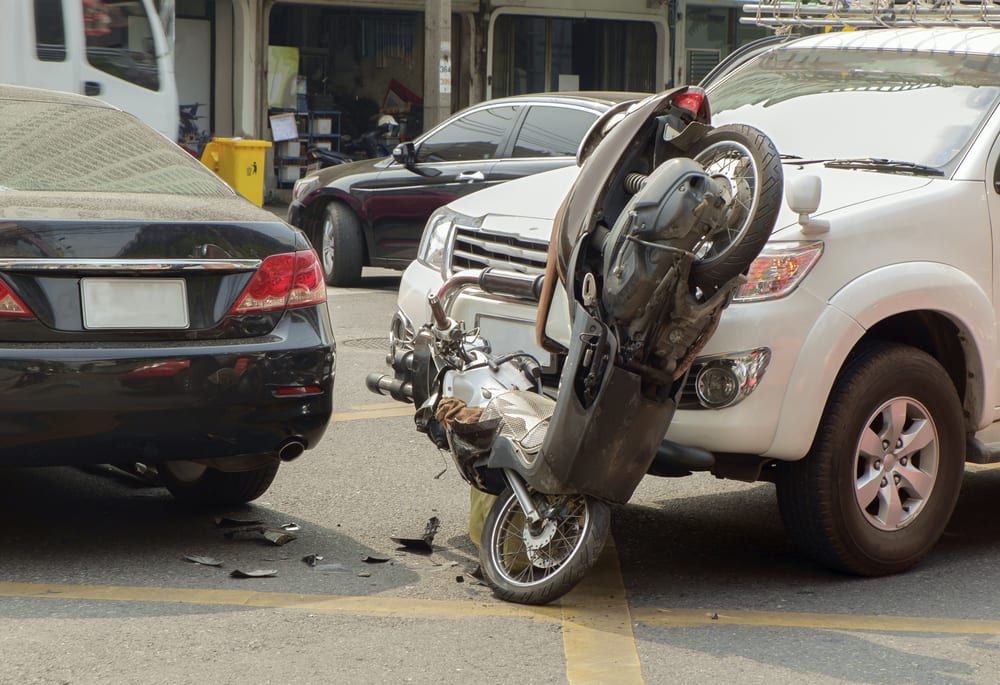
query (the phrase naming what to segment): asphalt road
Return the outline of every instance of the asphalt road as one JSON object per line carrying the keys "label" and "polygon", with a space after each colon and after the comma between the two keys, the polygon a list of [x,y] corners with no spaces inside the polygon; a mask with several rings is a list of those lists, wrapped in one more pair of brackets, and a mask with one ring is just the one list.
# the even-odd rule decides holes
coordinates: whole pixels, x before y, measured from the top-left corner
{"label": "asphalt road", "polygon": [[[801,558],[785,539],[770,485],[720,481],[706,475],[644,481],[630,504],[613,510],[612,542],[589,578],[560,603],[539,609],[501,603],[469,573],[477,558],[467,534],[468,490],[445,456],[412,428],[411,408],[367,392],[363,377],[383,366],[385,331],[392,311],[399,274],[372,270],[359,290],[330,289],[329,304],[339,345],[334,417],[323,443],[280,471],[275,484],[256,504],[236,511],[183,509],[159,487],[111,469],[0,469],[0,684],[49,683],[484,683],[993,683],[1000,682],[1000,604],[990,588],[1000,577],[1000,535],[989,512],[1000,493],[1000,470],[970,469],[958,510],[936,552],[914,570],[888,579],[854,579],[830,573]],[[280,547],[253,533],[227,537],[219,517],[260,520],[271,530],[293,523],[295,539]],[[441,520],[429,555],[401,551],[392,537],[419,537],[431,516]],[[237,579],[232,571],[274,570],[275,577]],[[187,556],[214,558],[219,567],[185,561]]]}

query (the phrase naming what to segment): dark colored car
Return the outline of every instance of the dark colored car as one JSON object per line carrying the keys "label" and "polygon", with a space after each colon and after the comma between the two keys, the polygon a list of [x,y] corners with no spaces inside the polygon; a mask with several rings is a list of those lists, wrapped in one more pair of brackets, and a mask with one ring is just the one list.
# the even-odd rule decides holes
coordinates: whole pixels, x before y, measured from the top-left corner
{"label": "dark colored car", "polygon": [[645,94],[618,92],[589,92],[513,96],[479,103],[456,114],[413,142],[400,144],[389,158],[338,165],[310,173],[295,184],[287,221],[302,228],[319,252],[327,284],[342,286],[356,285],[364,265],[403,269],[414,259],[425,222],[434,210],[458,197],[498,183],[573,164],[579,142],[598,116],[616,103],[643,98]]}
{"label": "dark colored car", "polygon": [[144,464],[155,467],[165,485],[178,498],[205,503],[239,503],[255,499],[270,486],[281,462],[295,458],[319,442],[331,417],[335,346],[319,259],[304,234],[245,200],[182,149],[134,117],[90,98],[35,89],[0,86],[0,379],[0,465]]}

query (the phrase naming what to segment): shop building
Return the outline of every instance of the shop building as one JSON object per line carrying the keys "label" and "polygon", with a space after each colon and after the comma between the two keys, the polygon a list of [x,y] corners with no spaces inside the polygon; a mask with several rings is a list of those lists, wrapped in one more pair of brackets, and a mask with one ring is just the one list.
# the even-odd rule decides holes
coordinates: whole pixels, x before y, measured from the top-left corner
{"label": "shop building", "polygon": [[175,7],[175,64],[180,102],[187,107],[187,122],[202,134],[270,139],[270,116],[277,111],[297,111],[300,126],[309,126],[308,112],[339,112],[330,129],[355,138],[369,128],[381,112],[398,117],[402,136],[411,138],[464,106],[494,97],[531,92],[565,90],[623,90],[649,92],[696,81],[729,52],[765,30],[739,24],[739,3],[734,0],[616,0],[356,0],[172,0]]}

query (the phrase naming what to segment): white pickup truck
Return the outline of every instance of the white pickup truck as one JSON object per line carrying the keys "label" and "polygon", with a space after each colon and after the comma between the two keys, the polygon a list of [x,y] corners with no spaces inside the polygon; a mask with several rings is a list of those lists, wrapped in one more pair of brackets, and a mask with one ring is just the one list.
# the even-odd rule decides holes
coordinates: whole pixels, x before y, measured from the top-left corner
{"label": "white pickup truck", "polygon": [[[770,240],[689,375],[666,439],[685,447],[659,463],[660,473],[708,470],[721,477],[776,482],[781,513],[791,538],[803,551],[830,568],[873,576],[901,571],[924,557],[941,536],[958,497],[965,462],[987,463],[1000,459],[1000,351],[997,338],[1000,246],[1000,30],[985,28],[887,28],[792,38],[763,49],[711,82],[708,91],[714,124],[747,123],[768,133],[784,159],[785,190],[797,190],[796,211],[783,207]],[[426,295],[454,271],[490,265],[527,272],[541,271],[554,213],[576,175],[572,167],[474,194],[440,209],[428,222],[418,258],[403,275],[392,338],[400,346],[427,317]],[[451,315],[481,328],[497,350],[527,349],[543,355],[533,340],[534,307],[472,291],[457,300]]]}

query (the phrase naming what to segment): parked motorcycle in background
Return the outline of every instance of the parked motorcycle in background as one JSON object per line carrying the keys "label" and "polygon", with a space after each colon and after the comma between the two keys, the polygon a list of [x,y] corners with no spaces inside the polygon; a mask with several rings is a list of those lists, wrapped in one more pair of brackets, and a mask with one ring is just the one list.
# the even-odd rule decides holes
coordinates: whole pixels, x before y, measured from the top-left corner
{"label": "parked motorcycle in background", "polygon": [[355,140],[346,137],[342,142],[339,150],[327,149],[313,146],[308,148],[307,155],[311,164],[319,165],[314,168],[323,168],[365,159],[388,157],[398,141],[400,127],[396,119],[390,115],[381,115],[375,128],[364,133]]}
{"label": "parked motorcycle in background", "polygon": [[[708,102],[700,89],[683,87],[609,110],[590,130],[579,149],[580,172],[555,219],[546,274],[538,277],[489,269],[458,273],[428,297],[430,320],[394,355],[392,376],[376,373],[367,378],[369,390],[416,403],[416,427],[451,454],[464,479],[477,489],[498,496],[484,522],[479,556],[486,580],[499,598],[519,603],[546,604],[571,590],[595,563],[608,535],[611,503],[626,503],[652,464],[675,409],[675,402],[690,364],[709,336],[772,230],[782,198],[782,164],[772,142],[761,132],[743,124],[711,128]],[[541,343],[560,357],[561,373],[556,390],[542,387],[539,362],[523,352],[496,353],[478,331],[448,317],[449,305],[461,290],[472,287],[494,294],[539,301],[537,332]]]}

